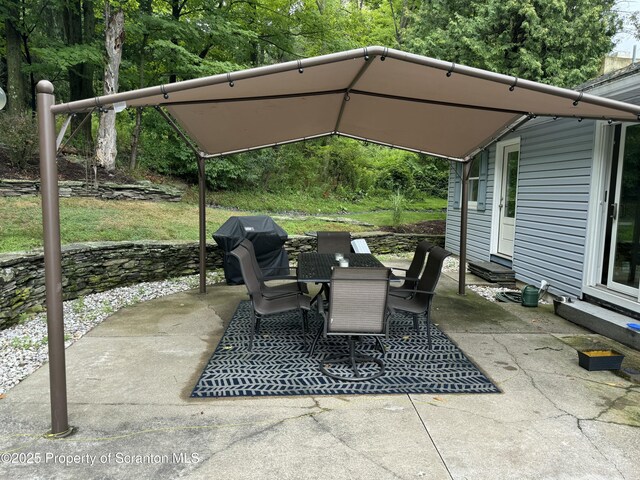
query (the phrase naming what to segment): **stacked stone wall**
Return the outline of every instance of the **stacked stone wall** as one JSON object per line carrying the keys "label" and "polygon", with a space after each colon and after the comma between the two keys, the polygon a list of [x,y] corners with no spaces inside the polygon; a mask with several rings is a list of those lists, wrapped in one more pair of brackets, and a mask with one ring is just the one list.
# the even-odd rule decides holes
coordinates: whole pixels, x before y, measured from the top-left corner
{"label": "stacked stone wall", "polygon": [[[132,200],[161,201],[180,201],[182,194],[180,190],[167,186],[153,184],[149,182],[142,182],[135,184],[100,183],[96,185],[80,181],[58,181],[59,197],[93,197],[103,199]],[[40,189],[40,180],[16,180],[0,179],[0,197],[38,196]]]}
{"label": "stacked stone wall", "polygon": [[[199,247],[197,242],[163,242],[140,241],[136,242],[105,242],[67,245],[62,248],[63,299],[68,300],[111,289],[117,287],[181,276],[196,274],[199,270]],[[0,254],[0,329],[15,324],[21,317],[43,309],[45,304],[44,259],[42,252]],[[364,238],[373,253],[379,255],[413,251],[420,240],[427,238],[439,245],[444,245],[444,237],[373,232],[374,233],[354,234],[354,238]],[[316,250],[315,236],[291,236],[284,245],[294,263],[298,253]],[[211,242],[207,247],[207,270],[222,268],[224,252]]]}

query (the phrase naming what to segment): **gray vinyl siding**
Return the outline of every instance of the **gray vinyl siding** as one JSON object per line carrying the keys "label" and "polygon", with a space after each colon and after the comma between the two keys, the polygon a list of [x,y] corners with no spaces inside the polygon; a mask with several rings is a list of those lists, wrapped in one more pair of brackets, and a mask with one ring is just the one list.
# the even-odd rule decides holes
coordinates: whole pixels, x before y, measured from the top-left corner
{"label": "gray vinyl siding", "polygon": [[[595,122],[570,119],[552,120],[545,117],[531,121],[510,137],[519,136],[521,152],[516,217],[513,265],[517,280],[538,285],[543,278],[549,282],[553,293],[580,297],[583,282],[590,188],[594,153]],[[495,145],[491,148],[489,160],[489,174],[485,212],[469,211],[468,247],[468,260],[486,261],[490,259],[491,220],[495,180]],[[636,67],[632,73],[612,80],[605,80],[587,92],[640,105],[640,67]],[[460,209],[453,209],[453,189],[455,170],[450,175],[446,247],[452,252],[459,253]]]}
{"label": "gray vinyl siding", "polygon": [[[489,251],[490,247],[492,204],[495,170],[495,147],[491,147],[489,151],[487,186],[486,195],[486,207],[484,211],[478,211],[470,208],[468,214],[467,257],[469,261],[489,261],[490,257]],[[454,187],[456,172],[453,163],[450,172],[447,215],[445,248],[455,254],[459,254],[460,222],[460,209],[454,209]]]}
{"label": "gray vinyl siding", "polygon": [[562,293],[580,297],[584,266],[584,255],[594,142],[595,123],[591,121],[568,120],[545,121],[521,131],[520,158],[513,265],[517,280],[538,285],[542,279],[547,280],[555,293]]}
{"label": "gray vinyl siding", "polygon": [[[543,278],[551,284],[552,292],[580,296],[583,274],[583,264],[594,140],[594,122],[588,121],[542,119],[504,139],[520,136],[520,158],[513,262],[512,266],[518,280],[529,283],[538,284]],[[491,221],[495,180],[495,145],[490,149],[486,207],[484,212],[469,210],[467,255],[470,261],[490,261]],[[447,216],[446,249],[459,254],[460,209],[453,209],[453,184],[456,172],[453,168],[450,175],[449,198]]]}

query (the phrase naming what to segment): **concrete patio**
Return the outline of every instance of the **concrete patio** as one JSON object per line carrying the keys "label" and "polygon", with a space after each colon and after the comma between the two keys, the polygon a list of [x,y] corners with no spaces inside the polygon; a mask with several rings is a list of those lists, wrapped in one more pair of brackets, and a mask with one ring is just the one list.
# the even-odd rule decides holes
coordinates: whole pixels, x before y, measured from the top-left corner
{"label": "concrete patio", "polygon": [[329,397],[278,397],[222,399],[192,399],[188,396],[244,293],[244,287],[213,286],[205,296],[192,291],[150,301],[119,311],[66,350],[70,422],[78,431],[67,439],[51,440],[42,437],[50,423],[48,366],[44,366],[7,393],[0,403],[1,478],[127,478],[330,479],[640,479],[640,384],[609,372],[589,372],[578,366],[576,348],[607,344],[626,354],[624,366],[639,369],[639,353],[554,316],[551,305],[534,308],[492,303],[472,293],[460,298],[454,274],[442,276],[434,306],[433,320],[503,391],[499,394],[392,395]]}

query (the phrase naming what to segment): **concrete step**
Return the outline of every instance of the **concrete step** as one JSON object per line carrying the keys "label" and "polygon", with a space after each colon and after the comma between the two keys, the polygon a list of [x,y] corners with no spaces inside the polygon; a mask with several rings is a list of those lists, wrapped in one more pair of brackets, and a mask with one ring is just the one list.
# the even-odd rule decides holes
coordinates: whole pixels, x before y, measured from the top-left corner
{"label": "concrete step", "polygon": [[627,327],[627,323],[640,323],[635,319],[590,303],[578,300],[573,300],[569,303],[554,300],[554,309],[556,314],[572,322],[631,347],[640,350],[640,332],[631,329]]}

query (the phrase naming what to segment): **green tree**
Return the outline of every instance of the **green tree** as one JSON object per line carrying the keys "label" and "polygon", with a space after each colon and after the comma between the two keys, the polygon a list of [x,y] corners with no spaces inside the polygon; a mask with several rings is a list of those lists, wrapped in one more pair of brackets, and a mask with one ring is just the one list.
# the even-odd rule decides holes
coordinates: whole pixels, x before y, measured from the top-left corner
{"label": "green tree", "polygon": [[5,19],[6,51],[7,81],[8,111],[13,114],[17,114],[23,111],[25,102],[24,79],[22,69],[23,64],[21,46],[22,40],[19,28],[20,19],[20,2],[17,0],[9,0],[6,5]]}
{"label": "green tree", "polygon": [[435,0],[425,3],[419,8],[407,30],[407,45],[412,51],[441,59],[496,71],[533,80],[565,86],[573,86],[592,77],[597,73],[602,57],[608,53],[613,46],[612,38],[620,27],[620,22],[613,8],[615,0]]}
{"label": "green tree", "polygon": [[[94,42],[95,37],[96,21],[94,6],[94,0],[66,0],[62,6],[63,29],[68,51],[75,58],[69,63],[67,71],[69,86],[69,96],[71,101],[94,97],[94,73],[97,66],[96,57],[91,58],[91,54],[95,55],[99,47]],[[75,116],[72,122],[74,129],[81,126],[81,132],[84,142],[88,145],[92,145],[91,122],[81,123],[85,115]],[[90,48],[90,52],[85,47]]]}

